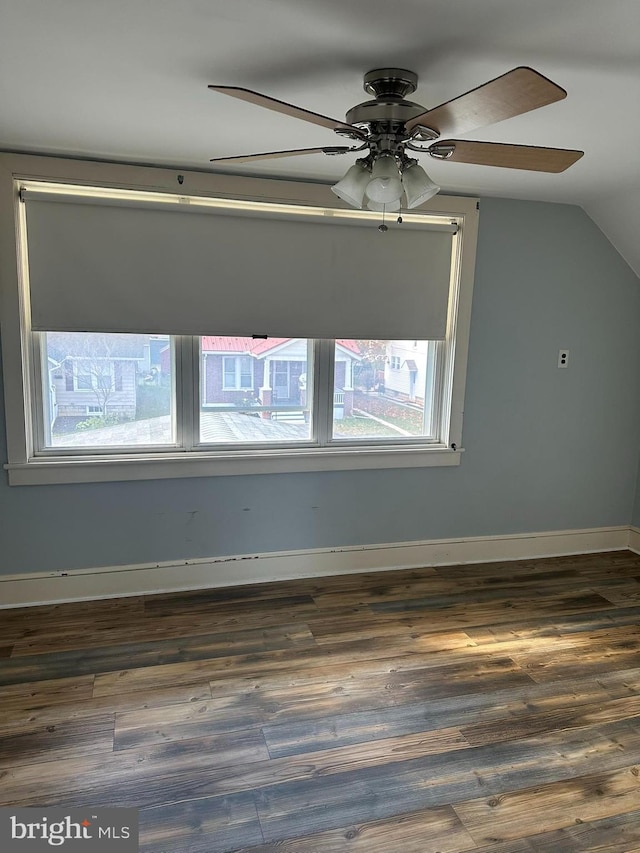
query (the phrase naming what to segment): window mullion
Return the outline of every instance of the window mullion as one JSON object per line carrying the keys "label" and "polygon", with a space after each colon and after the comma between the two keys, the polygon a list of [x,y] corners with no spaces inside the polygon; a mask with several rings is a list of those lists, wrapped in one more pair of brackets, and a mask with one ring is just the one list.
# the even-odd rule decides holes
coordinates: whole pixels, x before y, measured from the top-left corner
{"label": "window mullion", "polygon": [[330,443],[332,435],[333,399],[333,379],[335,342],[331,340],[315,340],[315,373],[314,400],[316,435],[317,442],[322,446],[326,446]]}
{"label": "window mullion", "polygon": [[196,413],[199,406],[199,385],[200,377],[194,349],[198,349],[197,344],[197,339],[190,336],[176,336],[174,340],[175,352],[175,383],[176,413],[176,440],[178,445],[186,450],[191,450],[197,442],[197,418]]}

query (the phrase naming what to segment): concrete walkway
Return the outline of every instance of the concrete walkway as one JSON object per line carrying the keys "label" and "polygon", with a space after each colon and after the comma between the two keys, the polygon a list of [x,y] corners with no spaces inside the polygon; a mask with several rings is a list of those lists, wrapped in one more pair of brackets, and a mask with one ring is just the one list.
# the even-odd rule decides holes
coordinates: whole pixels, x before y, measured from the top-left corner
{"label": "concrete walkway", "polygon": [[[201,438],[204,443],[252,442],[286,440],[303,440],[309,437],[309,425],[303,422],[273,421],[233,412],[203,412],[201,418]],[[52,443],[53,447],[123,447],[171,444],[171,420],[169,415],[160,417],[130,422],[112,426],[73,432],[63,435],[54,435]]]}

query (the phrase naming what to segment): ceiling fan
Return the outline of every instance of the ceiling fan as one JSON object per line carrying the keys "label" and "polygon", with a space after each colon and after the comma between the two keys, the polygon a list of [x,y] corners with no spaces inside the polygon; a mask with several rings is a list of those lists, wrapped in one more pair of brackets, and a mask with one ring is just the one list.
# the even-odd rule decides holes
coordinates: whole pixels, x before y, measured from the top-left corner
{"label": "ceiling fan", "polygon": [[336,155],[366,151],[331,190],[357,209],[366,206],[374,210],[398,210],[404,192],[408,209],[417,207],[441,190],[409,152],[420,152],[438,160],[556,173],[562,172],[583,156],[583,151],[455,139],[450,137],[517,116],[565,98],[567,91],[529,67],[518,67],[456,98],[431,109],[405,99],[416,90],[418,78],[414,72],[396,68],[375,69],[364,75],[364,90],[375,98],[356,105],[347,112],[345,121],[337,120],[245,88],[211,85],[210,90],[331,129],[354,144],[276,151],[211,159],[212,163],[239,163],[317,153]]}

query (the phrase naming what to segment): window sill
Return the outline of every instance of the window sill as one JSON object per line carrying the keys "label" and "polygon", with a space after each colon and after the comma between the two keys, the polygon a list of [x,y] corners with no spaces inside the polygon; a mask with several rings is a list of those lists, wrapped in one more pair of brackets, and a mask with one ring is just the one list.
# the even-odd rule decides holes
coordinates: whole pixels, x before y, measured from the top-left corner
{"label": "window sill", "polygon": [[393,468],[456,466],[460,464],[461,448],[455,451],[445,447],[414,447],[375,448],[313,449],[257,452],[207,453],[144,455],[76,457],[37,457],[23,463],[10,463],[6,465],[10,485],[32,485],[66,483],[80,483],[258,474]]}

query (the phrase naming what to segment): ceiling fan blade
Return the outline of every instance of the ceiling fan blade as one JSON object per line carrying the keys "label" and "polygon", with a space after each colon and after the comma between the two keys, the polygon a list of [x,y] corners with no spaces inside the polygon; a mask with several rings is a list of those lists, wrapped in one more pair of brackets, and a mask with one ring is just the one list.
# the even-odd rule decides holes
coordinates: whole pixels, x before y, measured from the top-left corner
{"label": "ceiling fan blade", "polygon": [[566,91],[542,75],[528,67],[518,67],[493,80],[454,99],[417,116],[406,123],[406,127],[409,132],[421,124],[437,132],[440,136],[461,134],[520,115],[562,99],[566,97]]}
{"label": "ceiling fan blade", "polygon": [[307,121],[334,131],[339,130],[348,131],[354,134],[359,138],[364,138],[365,134],[357,127],[346,123],[267,96],[248,89],[238,87],[209,85],[209,89],[219,93],[225,94],[248,102],[289,116]]}
{"label": "ceiling fan blade", "polygon": [[[578,150],[574,150],[462,140],[444,140],[436,143],[429,149],[429,153],[437,159],[446,159],[456,162],[553,173],[562,172],[582,157],[584,152]],[[448,155],[451,146],[454,150]]]}
{"label": "ceiling fan blade", "polygon": [[334,146],[332,147],[325,147],[298,149],[287,150],[218,158],[212,158],[209,162],[216,163],[242,163],[257,160],[275,159],[280,158],[308,154],[323,153],[329,155],[336,155],[346,153],[355,149],[345,146]]}

